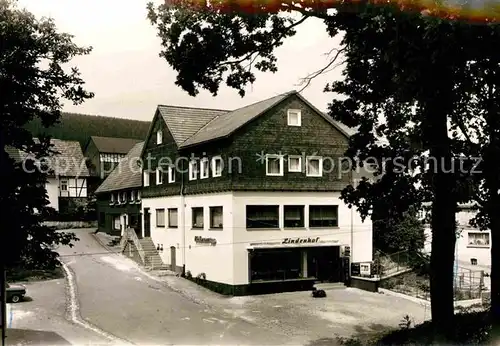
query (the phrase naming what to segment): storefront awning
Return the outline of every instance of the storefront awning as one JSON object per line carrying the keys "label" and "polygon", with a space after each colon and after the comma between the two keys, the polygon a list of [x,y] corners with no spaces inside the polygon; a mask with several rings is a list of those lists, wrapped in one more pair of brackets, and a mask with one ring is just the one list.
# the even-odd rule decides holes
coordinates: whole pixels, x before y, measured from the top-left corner
{"label": "storefront awning", "polygon": [[336,240],[322,240],[318,237],[314,237],[310,238],[286,238],[281,241],[265,242],[253,242],[248,245],[247,249],[258,249],[281,248],[288,248],[319,247],[338,246],[345,245]]}

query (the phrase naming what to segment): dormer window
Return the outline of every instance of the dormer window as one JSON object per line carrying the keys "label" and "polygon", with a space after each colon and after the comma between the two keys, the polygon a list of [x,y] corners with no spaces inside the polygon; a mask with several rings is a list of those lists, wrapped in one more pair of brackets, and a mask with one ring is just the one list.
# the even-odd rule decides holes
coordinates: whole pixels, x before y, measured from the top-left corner
{"label": "dormer window", "polygon": [[189,163],[189,180],[196,180],[198,175],[198,162],[194,160]]}
{"label": "dormer window", "polygon": [[157,129],[156,136],[156,143],[158,144],[162,144],[163,136],[163,132],[160,128],[158,131]]}
{"label": "dormer window", "polygon": [[130,201],[133,202],[135,201],[135,191],[131,190],[133,191],[130,191]]}
{"label": "dormer window", "polygon": [[301,110],[294,109],[290,109],[287,111],[288,125],[291,126],[301,126]]}
{"label": "dormer window", "polygon": [[143,183],[145,187],[149,186],[150,184],[150,176],[149,171],[145,170],[143,172]]}
{"label": "dormer window", "polygon": [[126,192],[123,192],[122,195],[122,202],[125,204],[127,201],[127,196]]}
{"label": "dormer window", "polygon": [[137,201],[140,202],[141,200],[141,191],[137,191]]}
{"label": "dormer window", "polygon": [[111,193],[110,200],[111,203],[113,204],[115,201],[114,195],[115,194]]}
{"label": "dormer window", "polygon": [[201,161],[201,174],[200,178],[203,179],[208,178],[209,176],[209,163],[208,158],[203,158]]}
{"label": "dormer window", "polygon": [[157,168],[156,171],[156,183],[157,185],[161,185],[163,182],[163,173],[161,168]]}

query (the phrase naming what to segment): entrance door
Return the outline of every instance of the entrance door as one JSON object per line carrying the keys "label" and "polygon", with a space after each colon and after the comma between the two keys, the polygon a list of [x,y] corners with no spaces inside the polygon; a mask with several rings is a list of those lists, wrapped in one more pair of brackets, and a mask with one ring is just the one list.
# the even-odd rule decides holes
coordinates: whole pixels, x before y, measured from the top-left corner
{"label": "entrance door", "polygon": [[176,271],[176,248],[173,246],[171,246],[170,248],[171,254],[170,252],[171,262],[171,269],[172,271]]}
{"label": "entrance door", "polygon": [[341,279],[341,264],[339,255],[340,255],[339,247],[319,247],[315,248],[308,249],[308,273],[312,274],[321,282],[339,282]]}
{"label": "entrance door", "polygon": [[150,229],[151,219],[151,215],[149,211],[149,208],[145,208],[144,211],[144,237],[149,237],[151,236]]}

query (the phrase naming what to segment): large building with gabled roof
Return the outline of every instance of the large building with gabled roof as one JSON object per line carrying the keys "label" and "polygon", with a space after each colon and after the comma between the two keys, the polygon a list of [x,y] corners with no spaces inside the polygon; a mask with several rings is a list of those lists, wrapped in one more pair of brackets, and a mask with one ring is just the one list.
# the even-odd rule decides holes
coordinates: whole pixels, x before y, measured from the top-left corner
{"label": "large building with gabled roof", "polygon": [[308,289],[318,282],[343,282],[349,274],[350,262],[368,263],[372,262],[372,225],[369,219],[363,221],[355,210],[348,208],[340,198],[340,191],[354,180],[351,171],[340,164],[351,134],[346,127],[339,124],[313,106],[297,92],[291,91],[232,111],[158,105],[140,155],[142,164],[142,221],[141,237],[159,247],[162,261],[173,270],[205,278],[204,282],[219,293],[244,294],[277,290]]}

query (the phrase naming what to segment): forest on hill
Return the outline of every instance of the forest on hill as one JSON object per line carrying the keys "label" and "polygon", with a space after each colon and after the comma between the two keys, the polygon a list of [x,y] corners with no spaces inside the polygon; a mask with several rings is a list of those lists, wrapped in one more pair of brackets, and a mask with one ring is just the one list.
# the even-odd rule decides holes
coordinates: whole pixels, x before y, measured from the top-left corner
{"label": "forest on hill", "polygon": [[42,134],[49,135],[53,138],[64,140],[74,140],[79,141],[82,147],[86,144],[90,136],[96,136],[126,138],[144,140],[149,129],[150,122],[118,118],[82,114],[68,113],[63,113],[59,123],[49,128],[45,128],[37,118],[33,120],[25,127],[35,136],[39,136]]}

